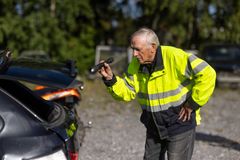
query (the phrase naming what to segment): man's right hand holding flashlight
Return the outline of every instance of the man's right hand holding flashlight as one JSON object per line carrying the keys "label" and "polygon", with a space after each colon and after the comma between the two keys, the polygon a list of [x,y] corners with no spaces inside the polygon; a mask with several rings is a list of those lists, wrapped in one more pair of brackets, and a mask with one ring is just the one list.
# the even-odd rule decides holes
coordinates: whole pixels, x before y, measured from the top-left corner
{"label": "man's right hand holding flashlight", "polygon": [[[105,80],[112,80],[113,76],[113,73],[111,68],[109,64],[105,63],[104,62],[104,66],[98,71],[102,76]],[[100,61],[103,62],[105,61]]]}

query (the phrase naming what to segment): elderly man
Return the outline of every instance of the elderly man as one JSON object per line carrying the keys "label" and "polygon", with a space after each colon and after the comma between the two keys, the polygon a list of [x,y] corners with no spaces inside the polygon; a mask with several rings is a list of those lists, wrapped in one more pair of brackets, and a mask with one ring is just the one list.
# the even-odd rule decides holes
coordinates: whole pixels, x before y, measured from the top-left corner
{"label": "elderly man", "polygon": [[99,71],[111,95],[118,100],[129,101],[137,98],[142,110],[140,121],[146,126],[146,139],[144,160],[164,160],[166,151],[168,160],[190,160],[193,152],[196,126],[200,123],[200,108],[206,104],[213,92],[215,85],[216,74],[214,70],[211,66],[201,59],[192,54],[185,52],[181,49],[169,46],[163,46],[159,44],[159,40],[155,32],[148,28],[141,28],[131,35],[131,45],[133,58],[123,78],[114,75],[109,65],[106,62]]}

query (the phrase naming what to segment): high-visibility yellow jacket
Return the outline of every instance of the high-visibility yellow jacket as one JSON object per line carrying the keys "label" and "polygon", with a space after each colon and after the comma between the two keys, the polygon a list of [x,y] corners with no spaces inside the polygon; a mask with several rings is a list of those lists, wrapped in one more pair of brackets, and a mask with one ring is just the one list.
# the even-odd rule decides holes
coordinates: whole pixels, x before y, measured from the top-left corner
{"label": "high-visibility yellow jacket", "polygon": [[[194,55],[177,48],[169,46],[160,46],[155,57],[155,62],[152,73],[148,71],[144,65],[140,65],[137,59],[134,57],[128,67],[128,69],[123,78],[116,76],[114,84],[108,87],[109,92],[111,93],[113,97],[119,100],[128,101],[132,100],[136,98],[141,106],[142,110],[152,116],[154,123],[161,126],[165,123],[159,122],[158,124],[160,114],[162,111],[166,111],[173,108],[182,106],[187,101],[195,111],[194,116],[194,121],[199,125],[201,120],[200,113],[200,107],[206,104],[213,92],[215,86],[216,74],[213,68],[203,60]],[[161,138],[167,137],[167,133],[165,134],[161,133],[161,129],[158,129]],[[175,123],[178,123],[177,119]]]}

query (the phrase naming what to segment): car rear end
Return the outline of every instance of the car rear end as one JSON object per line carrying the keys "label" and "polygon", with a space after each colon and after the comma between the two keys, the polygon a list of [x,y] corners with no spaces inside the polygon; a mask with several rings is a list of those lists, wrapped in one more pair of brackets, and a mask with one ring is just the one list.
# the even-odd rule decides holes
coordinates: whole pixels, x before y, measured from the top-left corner
{"label": "car rear end", "polygon": [[[0,153],[1,159],[7,160],[34,159],[38,159],[47,160],[58,156],[57,160],[63,160],[67,159],[66,147],[65,143],[69,137],[67,135],[66,131],[67,125],[69,121],[67,111],[60,107],[56,104],[47,102],[38,97],[33,94],[33,92],[18,82],[17,81],[7,80],[0,79],[0,99],[1,103],[0,108],[0,115],[2,123],[0,134],[0,146],[1,150]],[[52,113],[55,116],[51,116]]]}
{"label": "car rear end", "polygon": [[68,88],[74,82],[76,75],[75,70],[71,64],[68,66],[61,64],[47,62],[43,63],[34,62],[23,60],[12,60],[0,74],[0,149],[0,158],[4,160],[20,160],[24,159],[29,160],[56,160],[76,160],[76,157],[69,155],[67,148],[66,143],[70,137],[68,134],[75,119],[74,116],[70,110],[56,103],[44,100],[20,82],[23,81],[43,85],[48,85],[54,88]]}

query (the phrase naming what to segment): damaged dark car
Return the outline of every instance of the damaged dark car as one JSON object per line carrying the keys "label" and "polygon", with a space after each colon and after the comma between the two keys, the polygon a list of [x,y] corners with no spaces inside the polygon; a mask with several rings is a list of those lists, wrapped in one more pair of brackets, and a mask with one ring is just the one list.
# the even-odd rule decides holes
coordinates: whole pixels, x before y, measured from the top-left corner
{"label": "damaged dark car", "polygon": [[53,88],[58,89],[70,88],[77,84],[75,70],[65,64],[49,62],[30,61],[24,59],[10,60],[10,51],[6,50],[0,53],[0,134],[0,159],[5,160],[50,160],[48,159],[64,160],[71,159],[70,155],[69,155],[66,143],[70,139],[69,131],[74,132],[76,130],[71,130],[72,125],[75,121],[75,114],[73,114],[71,110],[52,101],[45,100],[21,82],[28,82]]}

